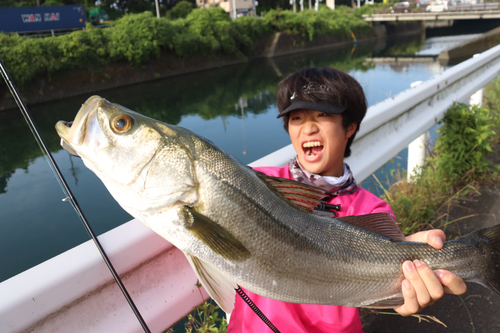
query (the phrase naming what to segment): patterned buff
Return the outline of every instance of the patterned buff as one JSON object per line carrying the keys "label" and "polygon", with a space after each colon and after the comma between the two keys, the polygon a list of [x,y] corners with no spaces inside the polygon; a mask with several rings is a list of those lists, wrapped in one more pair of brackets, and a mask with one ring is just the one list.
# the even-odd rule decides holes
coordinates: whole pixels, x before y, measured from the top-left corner
{"label": "patterned buff", "polygon": [[313,174],[304,169],[298,160],[298,156],[294,156],[289,163],[289,169],[293,176],[296,181],[309,185],[315,186],[324,189],[332,195],[336,196],[345,194],[349,194],[355,192],[357,188],[357,184],[349,167],[345,162],[344,164],[344,172],[348,172],[348,176],[344,175],[342,178],[346,179],[340,184],[334,185],[331,184],[321,176],[316,174]]}

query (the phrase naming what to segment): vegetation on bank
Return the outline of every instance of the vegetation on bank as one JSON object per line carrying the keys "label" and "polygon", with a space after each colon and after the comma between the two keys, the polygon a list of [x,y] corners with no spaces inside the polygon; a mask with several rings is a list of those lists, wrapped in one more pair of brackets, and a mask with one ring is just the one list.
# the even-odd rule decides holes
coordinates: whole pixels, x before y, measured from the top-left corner
{"label": "vegetation on bank", "polygon": [[500,113],[498,109],[500,102],[500,79],[495,79],[485,89],[485,107],[470,106],[463,103],[455,105],[449,109],[441,122],[443,126],[438,130],[440,134],[421,171],[408,182],[405,175],[401,172],[394,172],[395,182],[389,189],[385,189],[382,198],[390,204],[396,216],[401,228],[406,235],[432,228],[444,228],[455,221],[450,221],[445,208],[457,200],[476,190],[478,184],[487,180],[498,179],[499,165],[493,165],[487,156],[492,150],[492,145],[497,144],[500,138],[498,131],[500,127]]}
{"label": "vegetation on bank", "polygon": [[0,34],[0,57],[18,86],[25,86],[36,78],[50,78],[54,73],[82,68],[97,70],[108,64],[124,62],[134,66],[145,64],[150,60],[158,57],[163,50],[175,53],[180,59],[187,59],[195,55],[210,57],[224,55],[243,57],[252,54],[254,43],[265,35],[276,32],[282,32],[309,40],[326,35],[348,40],[352,40],[351,31],[357,36],[371,34],[371,25],[363,20],[360,16],[369,9],[351,9],[345,6],[333,11],[323,7],[319,12],[311,11],[295,12],[283,10],[271,10],[263,17],[242,17],[233,21],[221,8],[193,9],[187,14],[185,3],[181,2],[173,10],[175,19],[162,18],[158,19],[150,12],[126,15],[114,22],[112,28],[100,29],[88,25],[86,31],[76,31],[67,35],[45,38],[28,38],[10,34]]}
{"label": "vegetation on bank", "polygon": [[[116,20],[126,14],[139,13],[146,11],[151,11],[156,13],[156,4],[158,4],[158,9],[162,17],[169,14],[171,10],[180,0],[167,1],[143,0],[101,0],[97,1],[93,0],[0,0],[0,7],[6,7],[47,6],[70,5],[83,5],[88,10],[96,8],[106,10],[112,20]],[[277,9],[292,10],[293,6],[290,0],[259,0],[256,9],[258,17],[273,9]],[[352,0],[336,0],[335,4],[337,7],[341,5],[348,6],[354,6]],[[314,8],[314,1],[310,9],[307,2],[304,2],[304,9],[309,10]],[[196,7],[196,0],[183,0],[190,3]],[[389,0],[390,4],[399,0]],[[297,0],[297,8],[299,8],[299,4]],[[381,2],[383,0],[375,0]]]}

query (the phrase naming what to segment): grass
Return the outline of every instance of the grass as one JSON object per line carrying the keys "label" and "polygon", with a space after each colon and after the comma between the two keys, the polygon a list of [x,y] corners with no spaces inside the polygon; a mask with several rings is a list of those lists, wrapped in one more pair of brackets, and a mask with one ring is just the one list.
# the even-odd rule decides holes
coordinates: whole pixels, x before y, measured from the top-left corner
{"label": "grass", "polygon": [[[201,283],[197,280],[196,286],[200,294],[201,299],[203,303],[198,306],[194,307],[192,312],[186,316],[187,322],[184,323],[186,333],[226,333],[227,329],[228,323],[225,317],[225,314],[215,302],[211,299],[205,302],[201,290]],[[173,327],[166,330],[164,333],[175,333]]]}
{"label": "grass", "polygon": [[424,230],[437,228],[444,229],[449,225],[458,221],[475,215],[466,216],[449,222],[448,218],[447,209],[458,200],[462,200],[473,193],[479,194],[477,188],[484,182],[498,179],[498,166],[492,165],[487,156],[492,150],[492,145],[499,143],[500,113],[497,108],[500,102],[500,81],[496,79],[486,87],[485,107],[472,107],[466,104],[456,104],[450,108],[442,121],[443,125],[439,130],[440,134],[424,165],[417,174],[408,181],[406,177],[406,171],[396,170],[392,171],[392,180],[390,186],[384,184],[375,177],[378,184],[383,190],[382,198],[390,204],[405,235],[409,235]]}
{"label": "grass", "polygon": [[[418,314],[411,315],[411,317],[417,318],[419,321],[420,324],[423,321],[430,323],[431,323],[431,321],[435,322],[445,327],[447,327],[448,326],[434,316]],[[399,314],[394,312],[374,311],[375,312],[378,314],[391,315],[399,315]]]}
{"label": "grass", "polygon": [[[424,230],[439,228],[445,230],[447,226],[462,220],[479,215],[472,214],[449,221],[449,208],[459,200],[466,200],[472,194],[481,194],[478,190],[483,183],[499,180],[499,167],[488,160],[488,153],[492,152],[492,146],[500,144],[500,111],[500,81],[497,77],[485,87],[485,96],[483,100],[483,108],[474,107],[464,104],[457,104],[449,109],[443,121],[443,127],[439,130],[440,134],[424,165],[417,174],[408,181],[405,172],[400,170],[391,172],[393,176],[392,185],[386,186],[375,177],[378,184],[383,190],[382,198],[390,204],[405,235],[409,235]],[[419,321],[435,322],[446,327],[437,317],[415,314]],[[468,314],[473,333],[475,329],[470,311],[461,296],[458,295]],[[400,315],[394,312],[373,311],[379,314]]]}

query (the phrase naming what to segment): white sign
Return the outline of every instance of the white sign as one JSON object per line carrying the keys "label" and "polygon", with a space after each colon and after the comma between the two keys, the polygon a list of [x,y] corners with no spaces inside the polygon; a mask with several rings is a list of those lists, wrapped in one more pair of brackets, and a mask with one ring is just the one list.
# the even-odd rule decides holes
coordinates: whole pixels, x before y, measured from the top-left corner
{"label": "white sign", "polygon": [[44,13],[44,21],[59,21],[60,19],[59,11],[55,13]]}
{"label": "white sign", "polygon": [[21,14],[23,22],[26,23],[40,22],[42,21],[42,17],[40,13],[36,14]]}

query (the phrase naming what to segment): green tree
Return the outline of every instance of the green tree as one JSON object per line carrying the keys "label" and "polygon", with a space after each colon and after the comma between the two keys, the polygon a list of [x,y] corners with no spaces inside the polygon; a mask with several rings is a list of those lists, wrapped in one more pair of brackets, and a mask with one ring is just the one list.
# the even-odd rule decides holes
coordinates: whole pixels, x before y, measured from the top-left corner
{"label": "green tree", "polygon": [[0,0],[0,7],[15,7],[16,5],[16,1],[12,0]]}
{"label": "green tree", "polygon": [[[101,0],[99,7],[106,10],[114,8],[123,13],[140,13],[145,11],[149,11],[156,12],[155,4],[155,0]],[[164,1],[159,0],[160,4]]]}
{"label": "green tree", "polygon": [[47,0],[41,5],[44,6],[58,6],[65,5],[62,0]]}
{"label": "green tree", "polygon": [[189,13],[194,9],[193,4],[187,1],[183,0],[179,2],[171,9],[171,10],[167,12],[167,16],[171,19],[186,18]]}

